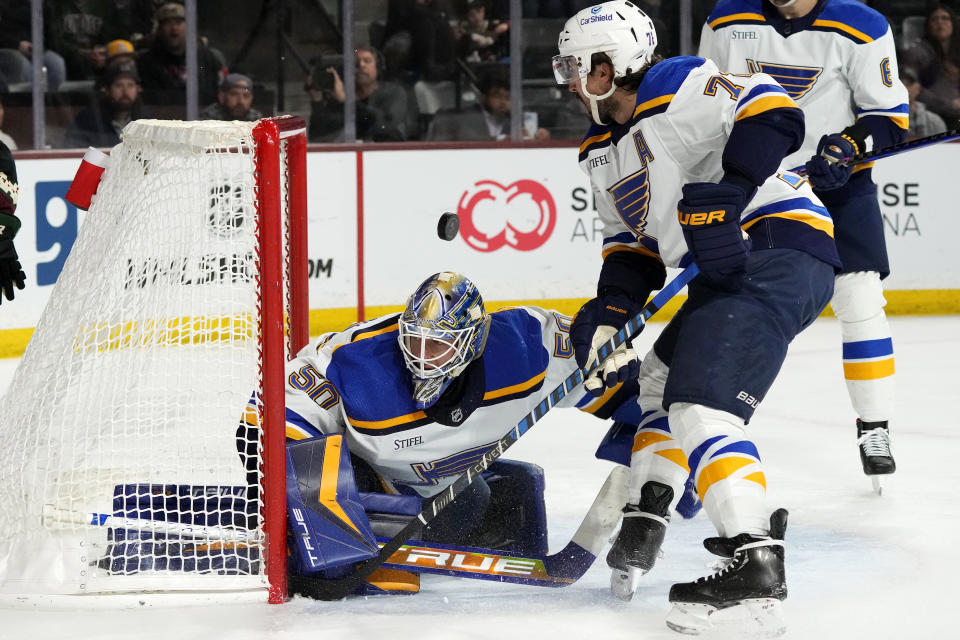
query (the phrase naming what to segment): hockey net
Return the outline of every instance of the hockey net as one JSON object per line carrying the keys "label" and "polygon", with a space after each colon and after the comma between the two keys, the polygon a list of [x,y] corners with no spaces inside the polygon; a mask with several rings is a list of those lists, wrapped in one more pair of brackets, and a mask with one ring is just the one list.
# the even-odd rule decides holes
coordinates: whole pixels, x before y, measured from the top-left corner
{"label": "hockey net", "polygon": [[136,121],[125,129],[75,243],[2,404],[0,462],[0,594],[58,594],[269,589],[271,602],[285,599],[285,543],[283,369],[286,359],[307,341],[305,128],[302,119],[282,116],[253,123]]}

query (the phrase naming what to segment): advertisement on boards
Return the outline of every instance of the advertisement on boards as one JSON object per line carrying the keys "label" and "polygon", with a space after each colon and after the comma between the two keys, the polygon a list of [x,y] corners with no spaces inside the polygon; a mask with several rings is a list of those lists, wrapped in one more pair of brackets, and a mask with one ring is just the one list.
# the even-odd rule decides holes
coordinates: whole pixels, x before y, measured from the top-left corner
{"label": "advertisement on boards", "polygon": [[[41,159],[23,159],[16,161],[20,186],[17,214],[22,223],[15,245],[27,279],[25,289],[16,293],[15,301],[0,305],[0,329],[34,328],[88,213],[65,201],[65,195],[80,163],[81,153],[75,158]],[[311,301],[316,304],[322,301],[326,307],[355,307],[357,297],[357,225],[356,152],[336,152],[308,154],[308,269]]]}
{"label": "advertisement on boards", "polygon": [[[476,281],[489,301],[578,300],[592,296],[599,268],[602,234],[588,181],[577,165],[577,150],[572,148],[516,149],[313,151],[308,154],[308,190],[310,306],[314,311],[337,310],[336,322],[352,321],[361,294],[367,307],[402,305],[413,288],[427,275],[446,268],[460,271]],[[884,286],[889,291],[960,289],[955,240],[960,234],[951,170],[960,146],[944,143],[879,161],[874,168],[892,271]],[[81,160],[78,152],[75,158],[17,159],[20,193],[17,214],[23,223],[15,244],[27,278],[26,288],[0,307],[0,333],[34,328],[87,214],[63,199]],[[444,211],[458,213],[461,233],[451,241],[440,240],[436,232],[437,220]],[[362,156],[362,190],[358,188],[358,155]],[[358,242],[358,222],[362,215],[363,243]],[[362,261],[362,287],[358,266]]]}
{"label": "advertisement on boards", "polygon": [[[364,153],[365,293],[369,305],[403,305],[404,299],[424,277],[441,270],[458,270],[476,282],[486,299],[505,301],[583,298],[592,296],[600,266],[601,235],[588,181],[577,165],[576,148],[491,150],[487,149],[420,151],[373,151]],[[461,232],[452,242],[441,240],[435,231],[440,214],[448,211],[459,214]]]}
{"label": "advertisement on boards", "polygon": [[956,184],[953,177],[960,149],[960,144],[940,144],[911,151],[878,161],[873,168],[873,177],[878,187],[878,198],[884,218],[884,229],[892,274],[883,283],[888,290],[960,289],[960,260],[956,247],[956,238],[960,237],[960,222],[956,202]]}

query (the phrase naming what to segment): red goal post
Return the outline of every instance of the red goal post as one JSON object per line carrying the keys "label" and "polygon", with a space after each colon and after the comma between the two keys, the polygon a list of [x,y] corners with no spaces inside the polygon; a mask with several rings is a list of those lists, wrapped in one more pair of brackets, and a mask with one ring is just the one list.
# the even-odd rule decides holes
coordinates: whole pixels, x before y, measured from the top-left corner
{"label": "red goal post", "polygon": [[[257,154],[259,200],[261,209],[262,280],[260,293],[263,298],[263,368],[265,372],[263,383],[264,467],[272,472],[263,474],[264,509],[269,603],[283,603],[287,597],[286,553],[285,428],[285,362],[309,341],[308,277],[306,191],[306,129],[304,121],[298,117],[287,116],[261,120],[254,130]],[[288,247],[286,270],[288,286],[283,288],[283,265],[279,262],[285,239]],[[288,348],[284,348],[284,308],[289,310]],[[282,234],[284,208],[288,212],[285,238]],[[281,144],[286,144],[286,154],[280,154]],[[286,181],[285,192],[279,187]],[[283,297],[285,291],[288,297],[285,305]],[[282,184],[273,184],[277,178]]]}

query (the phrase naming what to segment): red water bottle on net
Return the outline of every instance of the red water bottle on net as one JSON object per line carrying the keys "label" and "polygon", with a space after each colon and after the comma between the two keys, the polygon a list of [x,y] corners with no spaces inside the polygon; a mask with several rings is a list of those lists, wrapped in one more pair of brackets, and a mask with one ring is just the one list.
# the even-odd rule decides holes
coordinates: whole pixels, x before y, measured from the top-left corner
{"label": "red water bottle on net", "polygon": [[65,199],[72,204],[81,209],[86,210],[90,207],[92,199],[96,192],[105,169],[109,164],[110,156],[90,146],[84,156],[72,183],[65,194]]}

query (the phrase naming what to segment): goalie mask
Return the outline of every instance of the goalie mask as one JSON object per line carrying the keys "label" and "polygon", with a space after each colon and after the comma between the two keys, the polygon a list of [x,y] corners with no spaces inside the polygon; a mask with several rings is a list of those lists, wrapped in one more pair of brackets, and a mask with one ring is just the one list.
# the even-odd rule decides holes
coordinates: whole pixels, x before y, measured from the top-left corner
{"label": "goalie mask", "polygon": [[585,96],[589,99],[592,119],[596,124],[602,124],[598,111],[597,103],[613,94],[617,85],[613,81],[609,90],[602,95],[593,95],[586,88],[587,76],[592,68],[592,54],[605,53],[611,58],[615,80],[640,70],[651,58],[657,43],[656,32],[652,20],[634,4],[625,0],[614,0],[581,10],[567,21],[559,36],[559,54],[553,57],[553,69],[557,84],[566,85],[578,80]]}
{"label": "goalie mask", "polygon": [[475,285],[464,276],[451,272],[441,272],[426,279],[409,298],[405,309],[399,319],[399,344],[407,368],[412,374],[414,390],[413,397],[419,409],[424,409],[434,404],[455,377],[461,374],[467,365],[482,354],[490,327],[490,319],[484,308],[482,299]]}

